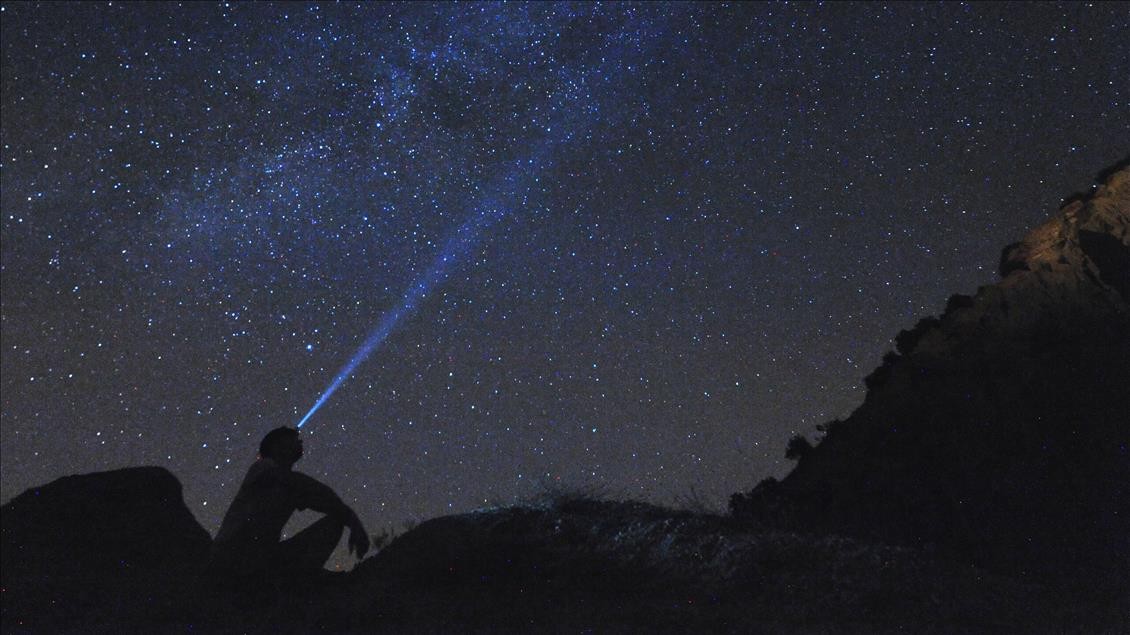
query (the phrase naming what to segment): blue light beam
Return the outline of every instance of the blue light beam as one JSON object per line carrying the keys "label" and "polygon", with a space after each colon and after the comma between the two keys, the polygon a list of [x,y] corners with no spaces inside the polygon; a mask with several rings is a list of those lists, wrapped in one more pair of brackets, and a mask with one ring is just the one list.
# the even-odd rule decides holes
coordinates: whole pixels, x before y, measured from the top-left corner
{"label": "blue light beam", "polygon": [[[656,33],[649,33],[648,24],[633,24],[633,28],[607,37],[599,65],[589,69],[582,68],[571,74],[563,70],[562,85],[573,87],[573,94],[565,96],[565,107],[547,109],[552,113],[550,121],[544,122],[545,137],[534,143],[524,160],[517,161],[501,171],[500,177],[480,191],[507,201],[504,205],[492,205],[480,199],[477,210],[452,236],[431,266],[405,293],[398,306],[384,315],[378,325],[297,425],[300,429],[366,359],[383,344],[401,320],[412,314],[434,285],[441,281],[451,264],[471,249],[484,229],[511,210],[527,207],[532,189],[541,187],[538,173],[549,169],[554,149],[584,137],[583,131],[591,126],[594,113],[608,109],[598,96],[613,100],[622,89],[617,79],[625,71],[632,72],[646,56],[647,51],[658,48],[663,27],[660,23]],[[679,50],[679,43],[666,42],[670,51]],[[651,41],[651,46],[644,46],[644,41]]]}
{"label": "blue light beam", "polygon": [[474,245],[479,234],[501,214],[498,210],[478,211],[457,230],[423,276],[419,278],[408,288],[400,302],[395,308],[385,313],[378,325],[370,333],[362,344],[296,426],[300,429],[313,415],[353,373],[359,365],[381,346],[402,319],[412,314],[434,286],[441,281],[451,264],[456,261]]}

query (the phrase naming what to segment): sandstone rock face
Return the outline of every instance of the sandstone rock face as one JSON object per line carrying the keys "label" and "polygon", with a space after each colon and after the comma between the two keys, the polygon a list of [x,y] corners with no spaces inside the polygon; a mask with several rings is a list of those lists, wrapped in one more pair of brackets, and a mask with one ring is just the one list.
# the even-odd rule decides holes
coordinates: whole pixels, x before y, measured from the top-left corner
{"label": "sandstone rock face", "polygon": [[869,378],[866,402],[846,420],[829,425],[825,438],[780,482],[767,482],[732,499],[732,511],[739,517],[794,524],[904,544],[933,545],[1009,573],[1093,579],[1106,576],[1126,580],[1130,566],[1130,228],[1130,167],[1124,164],[1108,172],[1090,194],[1078,197],[1002,254],[1000,281],[969,296],[953,296],[941,318],[926,318],[896,338],[897,348]]}
{"label": "sandstone rock face", "polygon": [[114,625],[155,620],[180,600],[205,559],[212,540],[184,504],[180,482],[166,470],[153,466],[66,477],[24,492],[0,508],[0,546],[2,550],[3,622],[5,631],[54,632],[60,629],[88,632],[113,631]]}
{"label": "sandstone rock face", "polygon": [[[1077,320],[1125,319],[1130,303],[1130,170],[1125,168],[1112,174],[1088,196],[1070,201],[1048,220],[1033,230],[1020,242],[1005,248],[1000,265],[1002,279],[996,284],[981,288],[966,309],[946,311],[942,330],[921,343],[922,352],[944,353],[955,336],[969,336],[1015,338],[1029,336],[1033,328],[1059,328],[1057,322],[1070,323]],[[968,332],[971,325],[986,329],[980,333]]]}

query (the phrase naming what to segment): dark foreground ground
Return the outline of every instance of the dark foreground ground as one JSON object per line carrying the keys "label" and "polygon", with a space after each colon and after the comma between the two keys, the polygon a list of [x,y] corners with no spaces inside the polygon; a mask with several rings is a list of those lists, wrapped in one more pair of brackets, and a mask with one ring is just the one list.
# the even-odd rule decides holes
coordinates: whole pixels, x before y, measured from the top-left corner
{"label": "dark foreground ground", "polygon": [[[186,513],[175,478],[159,468],[138,468],[62,479],[26,493],[4,506],[3,632],[50,633],[564,632],[967,633],[973,632],[1078,633],[1124,632],[1130,605],[1123,580],[1053,580],[988,572],[943,552],[869,544],[844,537],[781,531],[724,517],[678,512],[638,503],[598,501],[561,494],[536,504],[433,519],[407,532],[351,572],[288,580],[216,601],[205,601],[195,579],[209,537]],[[84,521],[52,534],[18,521],[39,518],[63,506]]]}

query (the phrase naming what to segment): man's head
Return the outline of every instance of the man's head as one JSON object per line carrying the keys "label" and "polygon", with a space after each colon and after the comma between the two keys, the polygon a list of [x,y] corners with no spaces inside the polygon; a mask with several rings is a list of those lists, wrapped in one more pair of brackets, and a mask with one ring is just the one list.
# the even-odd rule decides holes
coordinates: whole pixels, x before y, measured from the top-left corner
{"label": "man's head", "polygon": [[303,453],[302,442],[297,429],[283,426],[270,431],[261,441],[259,451],[261,457],[269,458],[282,465],[290,466],[302,457]]}

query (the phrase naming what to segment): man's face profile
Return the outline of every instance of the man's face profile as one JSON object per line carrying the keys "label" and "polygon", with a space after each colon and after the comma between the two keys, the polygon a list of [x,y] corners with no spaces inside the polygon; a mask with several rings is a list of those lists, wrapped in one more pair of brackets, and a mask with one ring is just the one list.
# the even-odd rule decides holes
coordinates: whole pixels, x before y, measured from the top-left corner
{"label": "man's face profile", "polygon": [[293,457],[294,462],[298,460],[304,455],[303,441],[301,437],[296,435],[288,440],[287,453]]}
{"label": "man's face profile", "polygon": [[278,441],[276,448],[275,455],[281,462],[288,464],[292,464],[298,461],[303,455],[304,451],[302,438],[297,435],[288,435]]}

